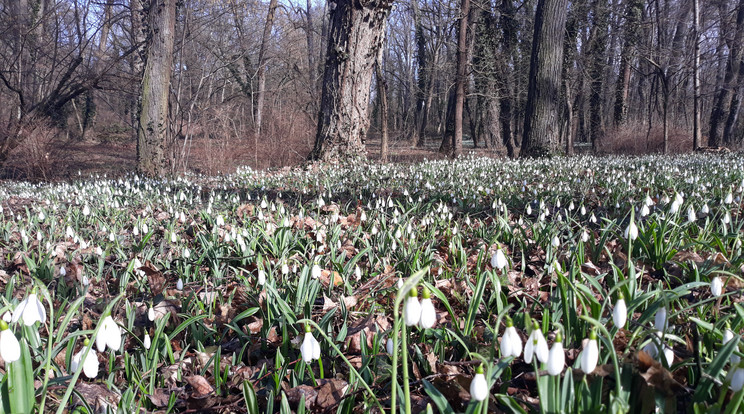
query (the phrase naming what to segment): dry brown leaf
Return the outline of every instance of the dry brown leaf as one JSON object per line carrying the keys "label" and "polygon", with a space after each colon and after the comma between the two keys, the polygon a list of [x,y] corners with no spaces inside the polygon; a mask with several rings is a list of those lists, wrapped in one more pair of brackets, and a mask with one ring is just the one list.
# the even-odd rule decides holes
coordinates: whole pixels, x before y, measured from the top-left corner
{"label": "dry brown leaf", "polygon": [[192,396],[196,398],[202,398],[209,395],[214,392],[214,389],[207,380],[207,379],[200,375],[193,375],[185,377],[185,379],[193,389],[193,393]]}
{"label": "dry brown leaf", "polygon": [[300,385],[286,391],[287,399],[291,406],[297,409],[301,400],[304,395],[305,399],[305,409],[310,410],[315,403],[316,399],[318,395],[318,391],[312,387],[307,385]]}
{"label": "dry brown leaf", "polygon": [[150,261],[146,261],[146,263],[142,266],[137,269],[143,271],[147,275],[148,281],[148,285],[150,289],[153,296],[158,296],[163,292],[165,285],[166,279],[162,274]]}
{"label": "dry brown leaf", "polygon": [[316,409],[325,410],[338,404],[339,403],[349,387],[346,381],[338,379],[330,379],[322,380],[317,381],[321,384],[317,389],[317,397],[315,403]]}

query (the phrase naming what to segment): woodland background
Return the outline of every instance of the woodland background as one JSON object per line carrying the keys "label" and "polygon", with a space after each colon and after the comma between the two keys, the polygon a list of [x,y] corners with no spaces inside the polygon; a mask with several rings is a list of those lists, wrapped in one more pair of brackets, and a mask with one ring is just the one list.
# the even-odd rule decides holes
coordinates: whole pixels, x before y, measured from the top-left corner
{"label": "woodland background", "polygon": [[[744,81],[744,0],[594,0],[568,3],[563,48],[557,131],[565,152],[630,153],[662,152],[666,135],[669,152],[691,151],[693,144],[696,45],[699,51],[700,146],[740,147],[744,131],[740,115]],[[294,165],[307,157],[315,140],[329,33],[329,16],[337,3],[319,1],[185,0],[177,2],[173,35],[173,53],[165,147],[171,171],[229,172],[239,165],[261,168]],[[106,172],[130,168],[134,164],[136,114],[148,33],[142,0],[0,0],[0,161],[4,177],[45,178],[75,174],[90,167]],[[522,141],[537,0],[467,0],[426,0],[393,3],[387,18],[380,68],[374,77],[369,105],[372,120],[365,144],[372,158],[380,154],[381,104],[378,82],[386,87],[390,159],[396,160],[435,155],[453,128],[459,23],[466,27],[465,94],[463,117],[464,149],[515,156]]]}

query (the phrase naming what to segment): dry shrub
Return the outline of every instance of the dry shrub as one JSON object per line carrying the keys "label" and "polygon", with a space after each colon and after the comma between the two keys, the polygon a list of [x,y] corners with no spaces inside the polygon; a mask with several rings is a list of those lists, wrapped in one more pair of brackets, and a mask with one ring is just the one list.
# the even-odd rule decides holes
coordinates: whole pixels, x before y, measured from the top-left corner
{"label": "dry shrub", "polygon": [[25,124],[20,133],[21,141],[17,147],[12,150],[5,166],[6,173],[9,177],[36,180],[48,180],[55,172],[55,166],[60,162],[59,158],[60,140],[61,131],[57,128],[51,126],[48,122],[41,120],[35,120]]}
{"label": "dry shrub", "polygon": [[[652,125],[650,131],[647,123],[630,121],[619,127],[608,130],[602,140],[597,143],[597,152],[603,154],[622,154],[637,155],[663,152],[663,125],[659,123]],[[668,145],[669,153],[682,153],[692,151],[692,134],[685,129],[669,124],[669,138]]]}
{"label": "dry shrub", "polygon": [[299,163],[306,158],[312,147],[315,128],[303,113],[280,114],[273,112],[270,107],[265,110],[263,130],[260,137],[256,137],[253,129],[248,120],[236,115],[241,113],[237,107],[225,105],[211,109],[199,122],[194,122],[186,131],[186,136],[176,141],[176,150],[182,169],[188,169],[207,174],[233,173],[239,166],[247,165],[256,168],[282,167]]}

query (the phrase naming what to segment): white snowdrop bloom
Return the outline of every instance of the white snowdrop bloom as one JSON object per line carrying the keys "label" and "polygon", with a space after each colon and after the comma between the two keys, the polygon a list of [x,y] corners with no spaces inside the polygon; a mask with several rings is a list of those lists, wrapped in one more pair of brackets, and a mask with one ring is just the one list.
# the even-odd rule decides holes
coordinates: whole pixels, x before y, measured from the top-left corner
{"label": "white snowdrop bloom", "polygon": [[43,211],[39,211],[38,216],[38,221],[44,221],[46,217]]}
{"label": "white snowdrop bloom", "polygon": [[220,227],[224,226],[225,224],[224,219],[222,215],[218,215],[217,219],[216,220],[216,225]]}
{"label": "white snowdrop bloom", "polygon": [[709,212],[709,208],[707,204],[704,204],[702,208],[701,209],[701,213],[707,215]]}
{"label": "white snowdrop bloom", "polygon": [[421,305],[418,299],[417,294],[417,290],[414,288],[412,288],[407,297],[404,304],[404,320],[407,326],[413,326],[418,324],[420,320],[421,316]]}
{"label": "white snowdrop bloom", "polygon": [[500,248],[492,255],[490,264],[492,268],[497,269],[501,271],[508,265],[508,261],[503,252]]}
{"label": "white snowdrop bloom", "polygon": [[688,222],[693,223],[697,220],[697,217],[694,209],[693,206],[689,206],[688,209],[688,216],[687,218]]}
{"label": "white snowdrop bloom", "polygon": [[147,224],[146,223],[142,223],[141,226],[141,231],[143,234],[147,234],[149,232],[149,228]]}
{"label": "white snowdrop bloom", "polygon": [[649,207],[645,204],[641,207],[640,212],[640,216],[643,217],[647,216],[650,212]]}
{"label": "white snowdrop bloom", "polygon": [[544,363],[548,361],[549,351],[546,340],[537,323],[538,322],[534,322],[532,331],[525,344],[524,351],[524,359],[527,364],[531,363],[533,355],[537,357],[537,360]]}
{"label": "white snowdrop bloom", "polygon": [[[83,374],[90,379],[97,378],[99,367],[99,363],[96,350],[91,348],[82,364]],[[82,358],[88,345],[87,339],[83,348],[73,356],[70,367],[71,373],[75,373],[80,366]]]}
{"label": "white snowdrop bloom", "polygon": [[317,264],[314,264],[311,271],[311,276],[313,279],[317,279],[321,276],[322,272],[322,271],[321,267]]}
{"label": "white snowdrop bloom", "polygon": [[147,314],[149,322],[150,321],[154,321],[155,319],[155,312],[153,307],[151,306],[149,306]]}
{"label": "white snowdrop bloom", "polygon": [[670,209],[670,213],[672,214],[676,214],[679,211],[680,203],[678,203],[676,199],[672,202]]}
{"label": "white snowdrop bloom", "polygon": [[435,325],[437,318],[435,309],[430,296],[430,292],[428,288],[424,287],[422,294],[421,307],[421,312],[419,324],[420,324],[421,328],[427,329],[431,328]]}
{"label": "white snowdrop bloom", "polygon": [[547,365],[547,370],[550,376],[554,376],[558,375],[563,371],[565,364],[565,355],[561,336],[559,332],[553,345],[550,350]]}
{"label": "white snowdrop bloom", "polygon": [[644,199],[644,204],[648,207],[652,206],[654,203],[650,196],[647,193],[645,200]]}
{"label": "white snowdrop bloom", "polygon": [[132,233],[134,236],[138,236],[139,234],[139,228],[138,226],[134,226],[133,231],[132,229]]}
{"label": "white snowdrop bloom", "polygon": [[664,348],[663,354],[666,361],[668,367],[671,367],[674,361],[674,357],[675,355],[673,349],[670,347],[665,345]]}
{"label": "white snowdrop bloom", "polygon": [[60,276],[64,276],[63,277],[67,274],[66,269],[64,266],[61,266],[59,270],[59,271]]}
{"label": "white snowdrop bloom", "polygon": [[143,340],[143,344],[145,349],[149,350],[151,346],[151,338],[149,335],[149,333],[145,333],[144,339]]}
{"label": "white snowdrop bloom", "polygon": [[[723,337],[722,344],[725,345],[731,340],[734,338],[734,334],[732,330],[728,328],[727,328],[724,333]],[[732,352],[730,359],[731,365],[733,366],[738,365],[741,360],[741,358],[737,355],[733,353]]]}
{"label": "white snowdrop bloom", "polygon": [[101,321],[101,326],[96,337],[96,345],[99,352],[103,352],[107,348],[117,351],[120,349],[122,337],[120,328],[119,327],[110,315]]}
{"label": "white snowdrop bloom", "polygon": [[659,331],[664,331],[666,327],[667,311],[666,307],[660,307],[655,315],[655,322],[654,324],[655,328]]}
{"label": "white snowdrop bloom", "polygon": [[731,377],[730,388],[733,392],[737,392],[741,390],[744,385],[744,367],[738,366],[734,368],[734,372]]}
{"label": "white snowdrop bloom", "polygon": [[101,256],[103,255],[103,251],[101,247],[99,246],[97,246],[94,252],[96,255]]}
{"label": "white snowdrop bloom", "polygon": [[2,320],[6,322],[7,323],[11,323],[12,319],[12,314],[10,311],[6,311],[2,316]]}
{"label": "white snowdrop bloom", "polygon": [[285,275],[289,274],[289,267],[287,263],[285,262],[283,262],[281,268],[281,272],[284,276]]}
{"label": "white snowdrop bloom", "polygon": [[487,399],[489,394],[489,389],[487,381],[485,377],[484,372],[482,365],[476,369],[476,373],[471,382],[470,389],[471,400],[472,399],[476,401],[483,401]]}
{"label": "white snowdrop bloom", "polygon": [[723,292],[723,284],[722,279],[718,276],[716,276],[711,279],[710,285],[711,293],[716,297],[720,296]]}
{"label": "white snowdrop bloom", "polygon": [[87,204],[83,207],[82,214],[87,217],[90,213],[90,209],[88,205]]}
{"label": "white snowdrop bloom", "polygon": [[115,240],[115,234],[112,232],[110,232],[109,235],[109,240],[110,242],[114,242]]}
{"label": "white snowdrop bloom", "polygon": [[170,242],[172,243],[176,243],[178,239],[176,234],[175,232],[171,232],[170,235]]}
{"label": "white snowdrop bloom", "polygon": [[728,225],[731,221],[731,217],[729,212],[727,211],[724,215],[722,221],[724,225]]}
{"label": "white snowdrop bloom", "polygon": [[624,298],[621,294],[614,307],[612,316],[614,325],[619,329],[624,327],[627,320],[627,307]]}
{"label": "white snowdrop bloom", "polygon": [[305,363],[309,363],[320,358],[320,346],[319,342],[315,339],[311,332],[310,326],[306,325],[303,343],[301,344],[300,349],[301,354],[302,358]]}
{"label": "white snowdrop bloom", "polygon": [[33,325],[37,321],[44,325],[46,318],[46,312],[44,307],[41,302],[37,297],[36,293],[31,293],[28,297],[23,300],[14,310],[12,319],[12,323],[16,323],[19,319],[23,320],[24,325],[29,326]]}
{"label": "white snowdrop bloom", "polygon": [[389,355],[393,355],[394,351],[394,342],[392,338],[388,338],[386,342],[386,350]]}
{"label": "white snowdrop bloom", "polygon": [[560,246],[560,239],[557,237],[559,236],[554,236],[551,241],[551,243],[552,247],[557,248]]}
{"label": "white snowdrop bloom", "polygon": [[518,333],[513,325],[513,322],[511,318],[507,316],[506,321],[506,328],[500,342],[500,348],[502,359],[511,356],[516,357],[520,356],[522,352],[522,343]]}
{"label": "white snowdrop bloom", "polygon": [[625,230],[624,235],[625,238],[631,240],[631,241],[637,239],[638,235],[638,228],[635,224],[634,222],[631,222]]}
{"label": "white snowdrop bloom", "polygon": [[184,283],[182,279],[183,278],[179,278],[176,285],[176,289],[179,290],[183,290],[184,284]]}
{"label": "white snowdrop bloom", "polygon": [[266,275],[264,270],[263,269],[259,269],[258,274],[258,285],[262,286],[265,284],[266,280]]}
{"label": "white snowdrop bloom", "polygon": [[589,220],[592,224],[596,224],[597,223],[597,219],[595,215],[593,214],[595,213],[592,213],[589,219]]}
{"label": "white snowdrop bloom", "polygon": [[590,237],[587,231],[585,230],[583,231],[582,232],[580,237],[581,239],[581,241],[585,243],[589,241],[589,237]]}
{"label": "white snowdrop bloom", "polygon": [[599,354],[599,350],[597,340],[596,333],[592,330],[589,335],[589,338],[581,353],[580,358],[580,365],[582,370],[585,374],[589,374],[593,372],[597,366]]}
{"label": "white snowdrop bloom", "polygon": [[21,351],[19,342],[13,332],[8,328],[8,324],[4,321],[0,321],[0,356],[7,364],[15,361],[20,358]]}
{"label": "white snowdrop bloom", "polygon": [[680,206],[684,203],[684,199],[680,193],[675,193],[675,199],[674,201],[678,203]]}
{"label": "white snowdrop bloom", "polygon": [[362,273],[361,275],[361,270],[357,264],[355,267],[355,277],[356,281],[359,281],[361,279]]}
{"label": "white snowdrop bloom", "polygon": [[580,213],[582,216],[586,215],[586,210],[585,206],[582,205],[580,209]]}
{"label": "white snowdrop bloom", "polygon": [[731,204],[733,201],[733,197],[731,192],[730,190],[724,200],[724,203],[727,204]]}

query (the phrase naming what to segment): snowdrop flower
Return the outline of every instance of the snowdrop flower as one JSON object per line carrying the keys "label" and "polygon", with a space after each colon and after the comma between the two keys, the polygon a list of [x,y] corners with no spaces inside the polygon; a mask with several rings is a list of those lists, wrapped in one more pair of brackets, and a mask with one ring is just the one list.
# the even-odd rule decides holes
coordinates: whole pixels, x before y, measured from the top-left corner
{"label": "snowdrop flower", "polygon": [[155,312],[153,306],[149,307],[147,314],[149,322],[150,321],[154,321],[155,319]]}
{"label": "snowdrop flower", "polygon": [[3,315],[1,319],[7,323],[11,323],[12,319],[12,314],[10,311],[6,311]]}
{"label": "snowdrop flower", "polygon": [[648,205],[645,204],[641,207],[640,212],[640,216],[643,217],[647,216],[650,212]]}
{"label": "snowdrop flower", "polygon": [[724,200],[724,203],[727,204],[731,204],[733,201],[733,199],[731,191],[730,190]]}
{"label": "snowdrop flower", "polygon": [[361,275],[361,270],[357,264],[355,267],[355,278],[358,282],[361,278],[362,274]]}
{"label": "snowdrop flower", "polygon": [[674,352],[672,348],[668,346],[664,346],[663,354],[667,363],[667,367],[671,367],[674,361]]}
{"label": "snowdrop flower", "polygon": [[619,329],[623,328],[627,320],[627,309],[623,294],[619,292],[619,296],[614,308],[612,316],[614,325]]}
{"label": "snowdrop flower", "polygon": [[483,401],[487,398],[489,393],[489,389],[487,381],[484,374],[484,370],[482,365],[479,365],[476,369],[476,373],[471,382],[470,389],[470,394],[472,399],[476,401]]}
{"label": "snowdrop flower", "polygon": [[500,271],[502,271],[506,267],[508,263],[503,251],[499,248],[491,257],[491,267]]}
{"label": "snowdrop flower", "polygon": [[661,306],[658,310],[655,316],[655,321],[654,325],[657,330],[660,331],[664,331],[666,326],[667,311],[666,307]]}
{"label": "snowdrop flower", "polygon": [[526,363],[531,364],[533,355],[535,355],[539,361],[544,363],[548,361],[549,355],[549,350],[543,334],[540,329],[538,323],[534,320],[532,331],[526,342],[524,349],[524,359]]}
{"label": "snowdrop flower", "polygon": [[597,219],[595,215],[593,214],[595,213],[592,213],[589,220],[592,224],[596,224],[597,223]]}
{"label": "snowdrop flower", "polygon": [[176,285],[176,289],[179,290],[183,290],[184,284],[182,278],[179,278]]}
{"label": "snowdrop flower", "polygon": [[519,357],[522,352],[522,343],[511,318],[507,316],[506,319],[506,328],[501,340],[500,348],[502,359],[510,356]]}
{"label": "snowdrop flower", "polygon": [[679,211],[680,203],[678,203],[676,199],[672,202],[670,209],[670,213],[672,214],[676,214]]}
{"label": "snowdrop flower", "polygon": [[309,325],[305,325],[305,333],[303,342],[300,348],[302,358],[305,363],[309,363],[320,358],[320,346],[319,342],[315,339],[311,332],[311,329]]}
{"label": "snowdrop flower", "polygon": [[404,305],[404,319],[407,326],[413,326],[418,324],[421,318],[421,305],[418,300],[416,288],[412,288],[409,293]]}
{"label": "snowdrop flower", "polygon": [[143,344],[145,349],[149,350],[151,346],[151,338],[149,335],[149,333],[145,333]]}
{"label": "snowdrop flower", "polygon": [[549,352],[547,371],[548,371],[549,375],[554,376],[559,375],[563,370],[565,363],[565,355],[563,346],[562,341],[562,337],[560,332],[558,332],[554,343]]}
{"label": "snowdrop flower", "polygon": [[580,365],[582,370],[585,374],[589,374],[594,371],[596,367],[598,362],[599,352],[596,333],[593,329],[589,334],[589,338],[581,353],[580,358]]}
{"label": "snowdrop flower", "polygon": [[259,286],[263,286],[265,284],[266,280],[266,275],[264,270],[263,269],[259,269],[258,274],[258,278],[257,282]]}
{"label": "snowdrop flower", "polygon": [[435,325],[436,321],[436,312],[434,306],[430,297],[430,292],[428,288],[424,287],[422,292],[421,311],[420,320],[419,325],[420,323],[421,328],[427,329],[431,328]]}
{"label": "snowdrop flower", "polygon": [[637,239],[638,235],[638,228],[635,224],[634,222],[631,222],[627,228],[625,229],[624,236],[627,239],[632,240],[630,241]]}
{"label": "snowdrop flower", "polygon": [[585,229],[581,234],[581,241],[585,243],[589,241],[589,235],[587,231]]}
{"label": "snowdrop flower", "polygon": [[[95,350],[91,348],[82,364],[83,374],[90,379],[97,377],[99,368],[99,361]],[[80,367],[81,361],[90,343],[88,339],[85,339],[83,348],[72,357],[70,369],[72,373],[77,372],[78,368]]]}
{"label": "snowdrop flower", "polygon": [[555,248],[558,248],[560,245],[560,239],[557,237],[559,236],[554,236],[551,241],[551,245]]}
{"label": "snowdrop flower", "polygon": [[317,279],[320,277],[322,272],[321,268],[318,264],[314,264],[311,271],[311,275],[313,279]]}
{"label": "snowdrop flower", "polygon": [[716,297],[720,296],[723,292],[723,283],[720,277],[716,276],[711,280],[710,285],[711,293]]}
{"label": "snowdrop flower", "polygon": [[703,204],[705,205],[701,208],[701,213],[707,215],[709,212],[709,208],[707,204]]}
{"label": "snowdrop flower", "polygon": [[[732,329],[727,328],[724,333],[723,337],[722,344],[725,345],[734,338],[734,333],[730,330]],[[730,359],[731,365],[733,366],[738,365],[741,360],[741,358],[737,355],[732,353]]]}
{"label": "snowdrop flower", "polygon": [[697,220],[697,217],[694,210],[693,206],[689,206],[688,209],[688,222],[693,223]]}
{"label": "snowdrop flower", "polygon": [[216,225],[220,227],[225,225],[224,219],[222,215],[218,215],[217,219],[216,220]]}
{"label": "snowdrop flower", "polygon": [[3,321],[0,321],[0,357],[7,363],[13,362],[19,359],[21,351],[20,349],[20,345],[14,333],[9,328],[7,322]]}
{"label": "snowdrop flower", "polygon": [[731,221],[731,217],[729,212],[727,211],[724,216],[722,220],[722,221],[724,225],[728,225]]}
{"label": "snowdrop flower", "polygon": [[741,390],[744,385],[744,367],[742,367],[743,364],[741,364],[735,368],[732,377],[731,376],[730,388],[733,392],[737,392]]}
{"label": "snowdrop flower", "polygon": [[23,320],[24,325],[29,326],[33,325],[37,321],[44,324],[46,320],[46,311],[42,304],[37,297],[36,293],[32,292],[29,296],[20,303],[13,312],[12,323],[16,323],[19,319]]}
{"label": "snowdrop flower", "polygon": [[96,345],[99,352],[104,352],[107,346],[110,349],[116,351],[120,349],[122,337],[120,328],[119,327],[110,315],[105,317],[102,322],[96,338]]}
{"label": "snowdrop flower", "polygon": [[394,342],[392,338],[388,338],[386,344],[386,350],[389,355],[393,355],[394,351]]}
{"label": "snowdrop flower", "polygon": [[190,249],[189,249],[185,247],[183,250],[182,254],[183,258],[187,259],[190,258]]}
{"label": "snowdrop flower", "polygon": [[83,215],[87,217],[90,213],[90,209],[88,205],[86,204],[83,209],[82,212]]}

